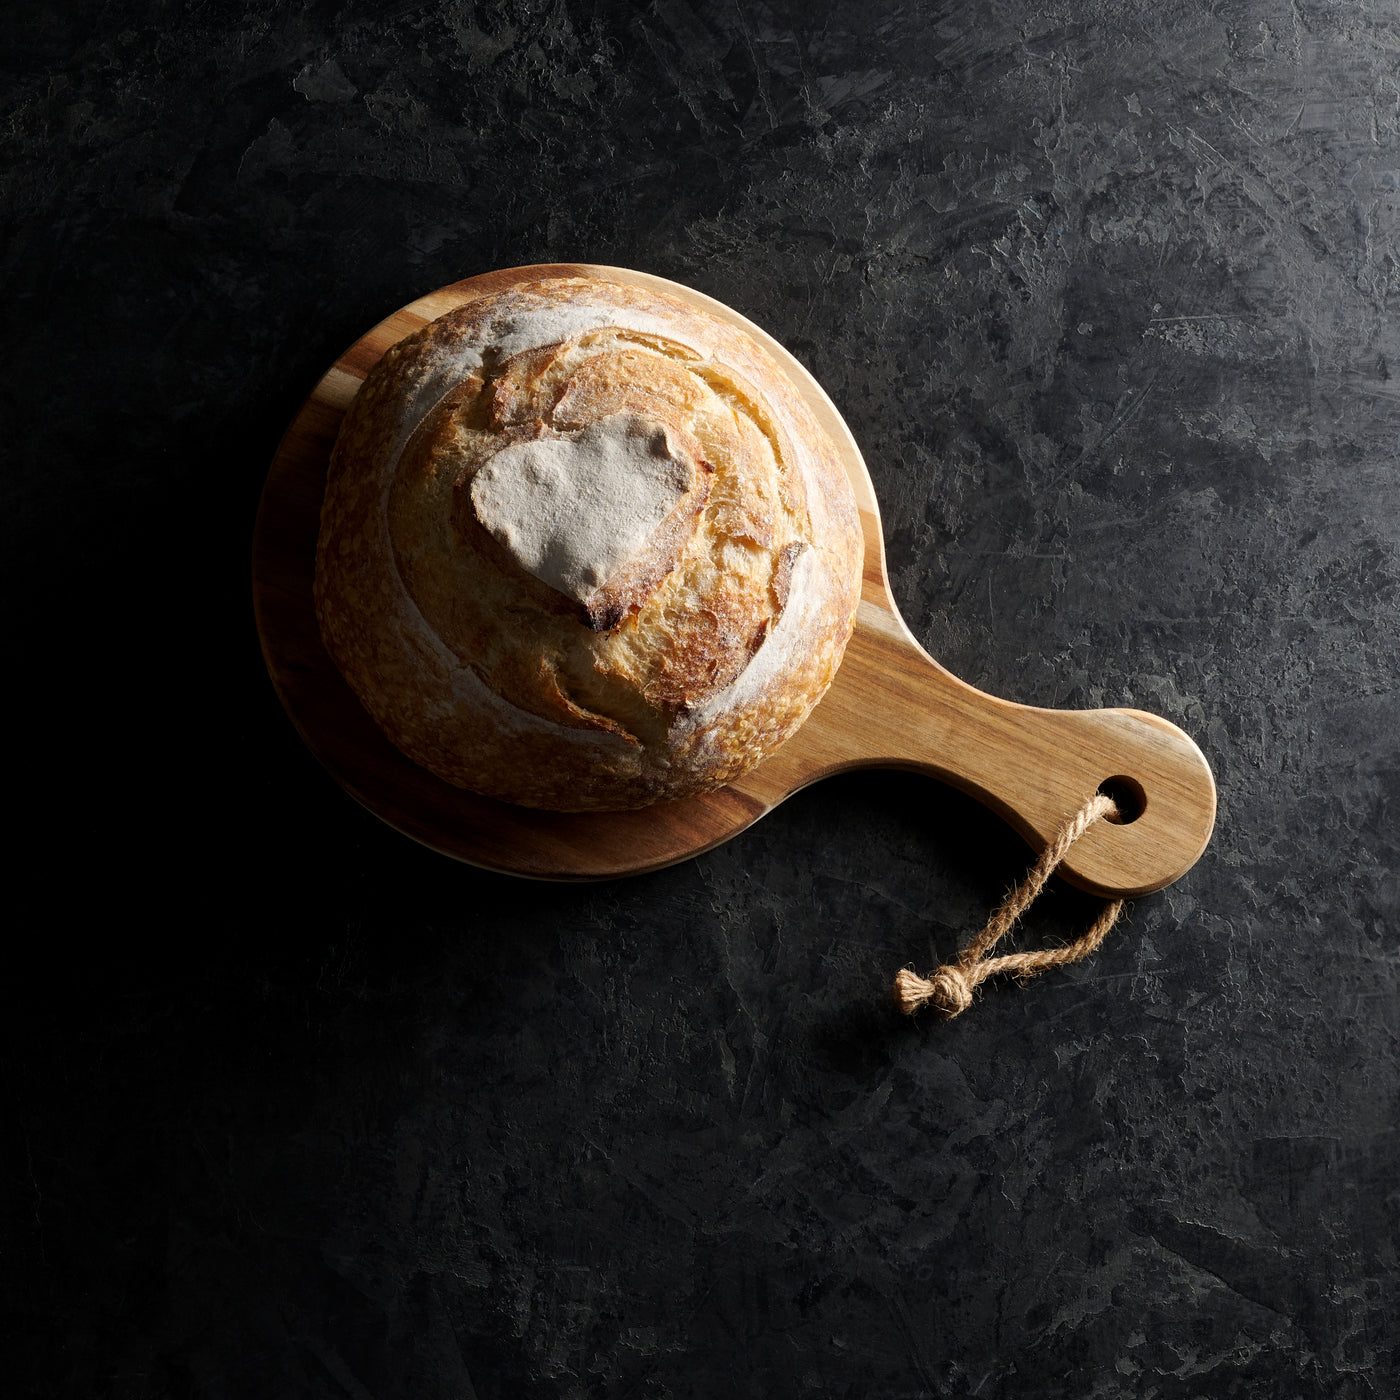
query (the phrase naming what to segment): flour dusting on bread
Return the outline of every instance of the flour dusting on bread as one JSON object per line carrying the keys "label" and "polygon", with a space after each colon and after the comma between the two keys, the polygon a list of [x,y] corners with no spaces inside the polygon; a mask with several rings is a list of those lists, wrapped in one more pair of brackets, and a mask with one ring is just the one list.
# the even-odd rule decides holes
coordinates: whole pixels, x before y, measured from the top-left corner
{"label": "flour dusting on bread", "polygon": [[584,601],[642,551],[658,526],[673,512],[694,484],[696,467],[673,448],[665,427],[629,413],[608,415],[574,434],[550,435],[510,442],[478,469],[469,488],[478,519],[526,570],[565,595]]}

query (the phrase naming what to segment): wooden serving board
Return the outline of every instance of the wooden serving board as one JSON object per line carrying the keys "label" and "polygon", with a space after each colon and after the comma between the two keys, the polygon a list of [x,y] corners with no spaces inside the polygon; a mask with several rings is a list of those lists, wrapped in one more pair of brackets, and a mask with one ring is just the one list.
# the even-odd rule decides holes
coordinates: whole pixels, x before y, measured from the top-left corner
{"label": "wooden serving board", "polygon": [[[253,577],[256,618],[269,671],[290,717],[316,756],[354,797],[393,827],[440,852],[497,871],[544,879],[597,879],[647,871],[691,857],[738,834],[792,793],[827,775],[878,765],[918,770],[968,792],[1001,814],[1038,852],[1103,783],[1137,812],[1128,823],[1096,823],[1075,846],[1059,872],[1085,890],[1114,897],[1145,894],[1177,880],[1201,855],[1213,827],[1216,803],[1213,776],[1200,750],[1184,732],[1162,718],[1134,710],[1058,711],[1023,706],[986,695],[954,677],[924,651],[904,623],[889,592],[878,503],[861,454],[844,422],[816,381],[776,340],[719,302],[662,278],[611,267],[554,263],[469,278],[421,298],[384,321],[349,348],[323,377],[278,446],[263,494],[254,538]],[[782,363],[842,452],[862,517],[866,548],[862,598],[853,637],[829,693],[779,751],[744,778],[713,794],[619,814],[556,814],[511,806],[452,787],[412,763],[390,744],[359,704],[322,646],[312,600],[314,557],[327,463],[343,415],[370,368],[392,343],[481,294],[545,276],[588,276],[662,290],[744,328]]]}

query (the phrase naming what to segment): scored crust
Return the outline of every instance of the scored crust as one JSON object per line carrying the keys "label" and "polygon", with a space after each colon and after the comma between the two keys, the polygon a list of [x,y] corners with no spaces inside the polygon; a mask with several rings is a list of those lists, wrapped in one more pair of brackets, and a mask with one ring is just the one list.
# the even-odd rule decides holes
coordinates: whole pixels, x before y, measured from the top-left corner
{"label": "scored crust", "polygon": [[553,278],[482,296],[396,344],[373,368],[349,409],[331,458],[317,550],[315,603],[326,648],[370,715],[404,754],[449,783],[521,805],[567,811],[621,810],[717,788],[758,764],[797,729],[830,683],[851,633],[860,585],[862,546],[857,508],[835,447],[775,360],[742,330],[659,292],[588,278]]}

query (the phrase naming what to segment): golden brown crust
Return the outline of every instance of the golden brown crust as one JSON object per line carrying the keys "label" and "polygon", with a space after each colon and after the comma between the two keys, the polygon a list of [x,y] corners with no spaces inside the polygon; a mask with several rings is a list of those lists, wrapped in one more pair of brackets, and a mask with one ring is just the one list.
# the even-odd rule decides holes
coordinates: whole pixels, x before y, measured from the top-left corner
{"label": "golden brown crust", "polygon": [[[318,547],[316,601],[326,647],[371,715],[409,757],[451,783],[524,805],[570,810],[624,809],[720,786],[761,761],[797,728],[830,682],[850,634],[859,592],[862,547],[857,512],[835,448],[778,365],[741,330],[660,293],[593,279],[563,278],[520,285],[476,299],[393,347],[373,369],[348,413],[332,458]],[[587,477],[597,452],[631,450],[649,432],[679,496],[623,491],[604,507],[639,523],[602,567],[570,597],[546,563],[558,523],[525,520],[535,554],[473,499],[472,483],[488,462],[576,462]]]}

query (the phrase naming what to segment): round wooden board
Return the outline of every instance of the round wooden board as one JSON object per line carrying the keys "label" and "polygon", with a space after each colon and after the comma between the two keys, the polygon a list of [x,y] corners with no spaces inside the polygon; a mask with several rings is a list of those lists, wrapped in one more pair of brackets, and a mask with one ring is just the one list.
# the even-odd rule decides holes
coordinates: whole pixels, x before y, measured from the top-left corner
{"label": "round wooden board", "polygon": [[[274,457],[260,505],[253,550],[253,602],[267,666],[284,706],[310,749],[348,792],[394,828],[444,854],[493,870],[541,879],[595,879],[644,872],[688,858],[733,837],[794,791],[826,775],[863,766],[908,766],[957,785],[1002,813],[1038,850],[1103,781],[1115,778],[1139,795],[1140,815],[1130,825],[1097,824],[1076,847],[1061,872],[1085,889],[1111,895],[1137,895],[1170,883],[1198,858],[1213,825],[1216,798],[1209,768],[1191,740],[1167,721],[1131,710],[1064,712],[1014,705],[967,687],[929,658],[903,624],[888,588],[878,507],[865,463],[845,423],[815,380],[778,342],[729,308],[684,286],[628,269],[556,263],[513,269],[467,279],[420,298],[384,321],[350,347],[323,377],[287,431]],[[854,636],[831,688],[801,729],[771,758],[740,780],[715,793],[627,813],[560,814],[514,807],[448,785],[403,757],[369,718],[322,646],[312,598],[315,551],[327,464],[343,416],[370,367],[398,340],[468,301],[511,284],[550,276],[585,276],[662,290],[743,328],[778,359],[840,449],[862,518],[866,547],[862,600]]]}

